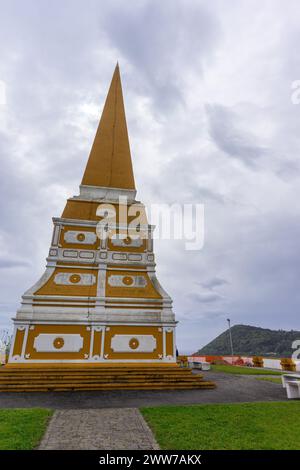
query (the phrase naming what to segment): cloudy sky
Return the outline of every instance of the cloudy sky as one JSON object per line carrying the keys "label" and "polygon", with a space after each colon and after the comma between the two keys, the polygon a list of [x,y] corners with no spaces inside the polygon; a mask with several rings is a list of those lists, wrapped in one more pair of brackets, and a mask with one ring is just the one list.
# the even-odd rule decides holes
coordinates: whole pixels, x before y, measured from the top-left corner
{"label": "cloudy sky", "polygon": [[67,197],[78,193],[78,188],[116,61],[120,63],[130,140],[139,199],[146,203],[202,203],[205,207],[205,244],[201,251],[186,251],[184,241],[155,241],[159,280],[174,299],[174,309],[179,321],[177,342],[181,351],[194,351],[226,328],[226,319],[229,315],[232,322],[279,329],[300,329],[299,315],[300,301],[299,283],[300,197],[300,105],[292,104],[292,83],[300,78],[300,6],[298,1],[256,0],[133,0],[129,1],[106,0],[0,0],[0,83],[6,99],[0,103],[1,213],[0,238],[0,328],[8,327],[23,293],[43,272],[52,231],[51,217],[60,215]]}

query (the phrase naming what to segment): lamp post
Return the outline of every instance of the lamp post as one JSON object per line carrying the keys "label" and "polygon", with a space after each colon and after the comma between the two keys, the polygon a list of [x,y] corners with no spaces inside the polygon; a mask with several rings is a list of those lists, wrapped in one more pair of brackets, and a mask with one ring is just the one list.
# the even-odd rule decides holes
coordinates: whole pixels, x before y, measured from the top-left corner
{"label": "lamp post", "polygon": [[230,342],[231,352],[232,358],[234,354],[233,349],[233,344],[232,340],[231,327],[230,319],[229,318],[227,319],[228,325],[229,334]]}

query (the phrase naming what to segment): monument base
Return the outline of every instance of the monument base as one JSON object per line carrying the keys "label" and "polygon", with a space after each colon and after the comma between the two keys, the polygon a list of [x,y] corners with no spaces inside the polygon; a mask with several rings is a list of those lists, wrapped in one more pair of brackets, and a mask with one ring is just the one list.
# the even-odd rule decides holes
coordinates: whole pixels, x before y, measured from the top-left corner
{"label": "monument base", "polygon": [[136,363],[157,365],[176,363],[176,353],[174,335],[175,323],[143,324],[126,324],[91,322],[70,323],[66,322],[60,323],[46,323],[22,322],[15,322],[15,331],[9,358],[9,364],[16,364],[20,367],[37,364],[97,364],[109,364]]}
{"label": "monument base", "polygon": [[79,391],[137,390],[164,390],[203,389],[214,388],[214,384],[208,381],[204,381],[201,374],[193,374],[190,369],[180,367],[175,364],[162,364],[153,366],[149,364],[127,364],[92,364],[86,365],[68,364],[36,364],[32,366],[18,367],[15,363],[0,368],[0,392],[22,392]]}

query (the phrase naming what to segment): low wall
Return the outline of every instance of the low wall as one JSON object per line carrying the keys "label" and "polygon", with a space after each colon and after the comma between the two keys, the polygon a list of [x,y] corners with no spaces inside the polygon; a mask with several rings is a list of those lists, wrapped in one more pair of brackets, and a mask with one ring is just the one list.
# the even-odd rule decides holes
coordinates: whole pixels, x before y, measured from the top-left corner
{"label": "low wall", "polygon": [[[188,362],[212,362],[217,361],[224,362],[229,364],[238,365],[253,365],[253,356],[214,356],[210,355],[208,356],[188,356]],[[281,362],[281,358],[267,358],[263,357],[263,368],[274,369],[282,370]],[[300,360],[292,360],[296,367],[296,371],[300,371]]]}

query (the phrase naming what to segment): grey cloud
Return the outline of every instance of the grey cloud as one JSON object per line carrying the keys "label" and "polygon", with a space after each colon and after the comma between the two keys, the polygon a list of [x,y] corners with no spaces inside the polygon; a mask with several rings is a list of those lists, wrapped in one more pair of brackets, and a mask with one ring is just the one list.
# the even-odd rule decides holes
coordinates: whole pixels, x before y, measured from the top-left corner
{"label": "grey cloud", "polygon": [[239,122],[240,120],[240,116],[232,110],[221,105],[214,104],[206,105],[206,110],[208,118],[210,135],[217,147],[229,156],[240,160],[253,169],[256,168],[259,158],[266,154],[266,149],[255,144],[255,138],[248,129],[246,132],[241,129]]}
{"label": "grey cloud", "polygon": [[282,157],[279,164],[278,168],[276,170],[277,175],[285,181],[288,182],[292,179],[296,178],[299,176],[300,170],[300,161]]}
{"label": "grey cloud", "polygon": [[[291,0],[288,8],[276,0],[262,10],[259,0],[253,2],[135,1],[128,2],[87,0],[83,5],[81,0],[4,1],[1,9],[0,48],[1,57],[0,78],[7,84],[7,105],[0,108],[0,170],[1,253],[5,252],[1,274],[1,306],[0,325],[11,326],[10,318],[17,308],[22,294],[43,272],[52,230],[51,216],[60,215],[66,198],[77,191],[114,65],[120,61],[129,129],[139,198],[152,202],[205,202],[205,245],[200,252],[186,252],[182,242],[155,240],[158,276],[163,286],[174,297],[174,309],[179,320],[177,339],[179,348],[196,350],[226,328],[226,314],[231,316],[233,323],[247,323],[276,328],[298,329],[300,300],[298,292],[299,250],[299,163],[299,107],[290,104],[290,82],[299,78],[299,59],[294,45],[299,34],[299,4]],[[19,259],[23,269],[12,269]],[[278,36],[277,24],[283,29]],[[253,13],[260,9],[259,17]]]}
{"label": "grey cloud", "polygon": [[30,264],[27,259],[23,261],[21,260],[17,260],[0,258],[0,269],[13,268],[27,268],[31,265]]}
{"label": "grey cloud", "polygon": [[226,198],[216,187],[210,187],[210,185],[201,181],[201,177],[203,173],[201,162],[202,160],[201,155],[197,154],[181,153],[173,157],[171,161],[163,164],[161,169],[159,182],[155,177],[152,182],[149,174],[149,181],[156,198],[162,201],[171,203],[178,202],[178,193],[182,202],[213,203],[224,204]]}
{"label": "grey cloud", "polygon": [[222,296],[216,293],[211,292],[207,293],[193,293],[189,295],[198,303],[208,303],[217,302],[221,300],[223,300]]}
{"label": "grey cloud", "polygon": [[[142,2],[132,2],[130,8],[122,2],[113,3],[107,14],[103,16],[101,23],[111,44],[118,49],[134,68],[137,75],[138,85],[141,92],[145,92],[145,87],[151,87],[147,91],[149,96],[154,100],[156,109],[160,115],[166,110],[170,110],[179,103],[184,101],[182,90],[183,81],[187,72],[193,67],[201,74],[204,66],[214,54],[215,47],[220,37],[220,28],[218,20],[206,7],[204,2],[196,3],[190,0],[166,1],[153,0]],[[183,73],[178,73],[181,67]]]}
{"label": "grey cloud", "polygon": [[203,287],[209,289],[213,289],[216,287],[223,286],[229,283],[228,282],[226,279],[225,279],[218,277],[214,277],[204,282],[200,283]]}

